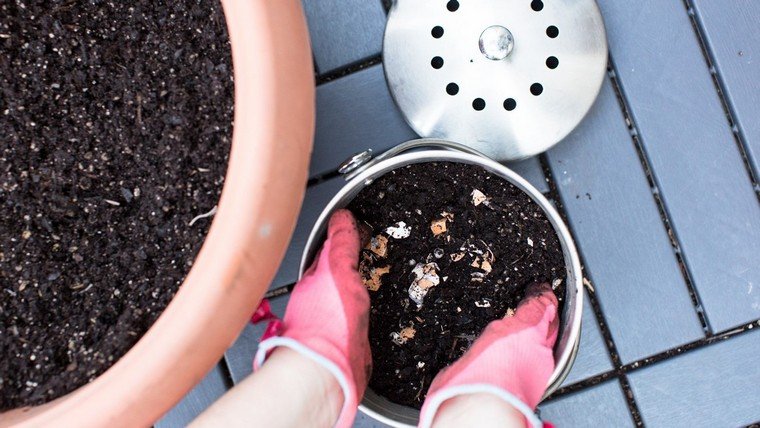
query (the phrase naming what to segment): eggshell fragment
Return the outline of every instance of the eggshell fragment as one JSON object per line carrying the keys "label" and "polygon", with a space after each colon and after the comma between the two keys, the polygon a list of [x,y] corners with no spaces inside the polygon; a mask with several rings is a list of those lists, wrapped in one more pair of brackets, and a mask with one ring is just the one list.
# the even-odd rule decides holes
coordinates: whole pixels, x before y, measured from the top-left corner
{"label": "eggshell fragment", "polygon": [[382,284],[382,276],[390,272],[390,266],[386,266],[384,267],[370,268],[368,277],[363,275],[362,279],[363,283],[368,290],[373,291],[377,291]]}
{"label": "eggshell fragment", "polygon": [[423,300],[429,289],[439,284],[440,282],[440,278],[437,272],[439,266],[435,263],[428,263],[426,264],[418,263],[412,271],[415,277],[415,278],[409,288],[408,292],[410,299],[416,303],[418,307],[422,307]]}
{"label": "eggshell fragment", "polygon": [[387,250],[388,238],[383,235],[378,235],[372,238],[365,248],[369,250],[373,253],[379,257],[383,258],[387,256]]}
{"label": "eggshell fragment", "polygon": [[437,219],[432,221],[430,226],[431,230],[435,236],[439,236],[447,231],[447,226],[445,217],[440,219]]}
{"label": "eggshell fragment", "polygon": [[393,342],[398,345],[403,345],[409,340],[414,338],[416,331],[413,327],[409,326],[404,328],[399,332],[392,332],[391,337]]}
{"label": "eggshell fragment", "polygon": [[388,235],[395,239],[403,239],[409,237],[411,232],[411,227],[408,227],[405,222],[401,221],[385,229],[385,231]]}
{"label": "eggshell fragment", "polygon": [[474,189],[471,194],[472,198],[472,203],[476,206],[480,205],[481,203],[486,202],[488,198],[480,190],[476,189]]}

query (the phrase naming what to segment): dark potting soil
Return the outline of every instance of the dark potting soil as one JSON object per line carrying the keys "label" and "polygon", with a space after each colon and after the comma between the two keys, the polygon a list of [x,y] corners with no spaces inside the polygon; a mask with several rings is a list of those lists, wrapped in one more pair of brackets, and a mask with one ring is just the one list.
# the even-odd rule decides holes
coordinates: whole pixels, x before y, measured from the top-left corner
{"label": "dark potting soil", "polygon": [[372,239],[362,251],[359,269],[371,296],[370,337],[373,359],[373,371],[369,385],[374,391],[396,403],[420,408],[435,374],[462,356],[490,321],[510,315],[519,304],[528,285],[537,282],[551,283],[563,306],[566,274],[562,252],[556,233],[540,207],[515,186],[477,166],[442,162],[415,164],[391,171],[361,191],[348,207],[360,222],[372,229]]}
{"label": "dark potting soil", "polygon": [[147,330],[170,301],[189,270],[212,219],[200,219],[190,225],[191,218],[215,208],[221,189],[231,137],[233,100],[231,57],[223,14],[218,0],[152,1],[25,0],[0,2],[0,307],[0,410],[43,403],[85,384],[114,364]]}

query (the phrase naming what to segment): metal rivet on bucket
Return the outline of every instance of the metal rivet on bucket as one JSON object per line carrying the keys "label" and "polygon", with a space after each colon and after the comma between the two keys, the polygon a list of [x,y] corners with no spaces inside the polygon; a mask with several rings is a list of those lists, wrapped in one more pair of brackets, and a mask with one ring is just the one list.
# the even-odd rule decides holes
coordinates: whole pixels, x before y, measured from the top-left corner
{"label": "metal rivet on bucket", "polygon": [[390,90],[406,119],[418,134],[424,137],[446,139],[468,145],[497,160],[519,159],[542,152],[558,142],[574,129],[594,103],[606,71],[607,45],[602,18],[594,0],[410,0],[396,0],[390,10],[385,34],[383,55],[385,71]]}

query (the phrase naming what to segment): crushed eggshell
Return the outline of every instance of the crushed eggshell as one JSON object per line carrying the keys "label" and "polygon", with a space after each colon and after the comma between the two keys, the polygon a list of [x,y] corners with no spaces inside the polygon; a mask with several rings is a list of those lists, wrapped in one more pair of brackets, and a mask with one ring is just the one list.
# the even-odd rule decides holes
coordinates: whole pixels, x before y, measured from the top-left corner
{"label": "crushed eggshell", "polygon": [[475,258],[471,264],[471,266],[482,270],[487,274],[488,274],[492,271],[492,267],[491,262],[490,262],[486,259],[486,255],[485,254],[482,260],[479,256],[475,257]]}
{"label": "crushed eggshell", "polygon": [[437,219],[432,221],[430,227],[431,230],[435,236],[441,235],[447,231],[447,226],[445,217],[440,219]]}
{"label": "crushed eggshell", "polygon": [[383,235],[378,235],[372,238],[365,248],[369,250],[373,253],[379,257],[386,257],[387,251],[388,238]]}
{"label": "crushed eggshell", "polygon": [[531,247],[533,247],[534,243],[532,239],[531,238],[527,238],[527,244]]}
{"label": "crushed eggshell", "polygon": [[488,299],[484,299],[481,301],[477,301],[475,302],[475,306],[481,308],[487,308],[491,307],[491,304],[489,300]]}
{"label": "crushed eggshell", "polygon": [[481,203],[486,202],[488,198],[480,190],[476,189],[474,189],[471,194],[472,198],[472,203],[476,206],[480,205]]}
{"label": "crushed eggshell", "polygon": [[505,313],[505,318],[511,317],[515,315],[516,310],[512,308],[508,308],[506,314]]}
{"label": "crushed eggshell", "polygon": [[560,278],[553,280],[552,285],[552,290],[556,290],[562,283],[563,280]]}
{"label": "crushed eggshell", "polygon": [[440,283],[440,278],[437,272],[439,266],[435,263],[428,263],[424,264],[418,263],[412,271],[415,277],[408,290],[409,298],[416,303],[418,307],[422,307],[423,300],[428,291],[428,289],[437,285]]}
{"label": "crushed eggshell", "polygon": [[399,332],[392,332],[391,337],[393,342],[398,345],[403,345],[409,340],[414,338],[416,331],[413,327],[409,326],[404,328]]}
{"label": "crushed eggshell", "polygon": [[386,228],[385,232],[393,238],[396,239],[403,239],[409,237],[411,232],[411,227],[408,227],[405,222],[401,221],[396,223],[392,226]]}
{"label": "crushed eggshell", "polygon": [[386,266],[382,267],[374,267],[369,270],[368,275],[362,275],[362,280],[364,285],[368,290],[373,291],[377,291],[382,284],[382,276],[390,272],[390,266]]}
{"label": "crushed eggshell", "polygon": [[450,222],[453,222],[454,218],[454,214],[444,211],[442,213],[441,211],[441,216],[442,216]]}
{"label": "crushed eggshell", "polygon": [[450,255],[450,257],[453,262],[457,262],[464,258],[465,254],[464,252],[459,252],[461,253],[454,253]]}

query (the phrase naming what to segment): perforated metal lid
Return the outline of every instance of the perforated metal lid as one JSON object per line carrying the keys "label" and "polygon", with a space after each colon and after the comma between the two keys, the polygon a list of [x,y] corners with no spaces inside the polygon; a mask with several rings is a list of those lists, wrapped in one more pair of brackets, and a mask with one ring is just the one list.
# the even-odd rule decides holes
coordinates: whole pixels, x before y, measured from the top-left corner
{"label": "perforated metal lid", "polygon": [[465,144],[498,160],[519,159],[545,151],[573,130],[591,107],[599,91],[606,71],[607,45],[603,22],[595,0],[396,0],[390,10],[385,33],[383,53],[386,77],[393,97],[411,126],[422,137],[445,139]]}

